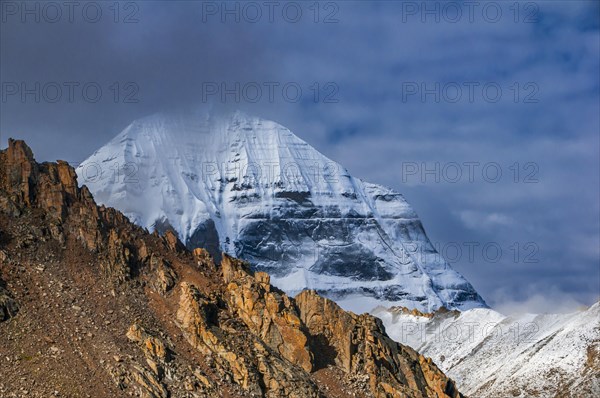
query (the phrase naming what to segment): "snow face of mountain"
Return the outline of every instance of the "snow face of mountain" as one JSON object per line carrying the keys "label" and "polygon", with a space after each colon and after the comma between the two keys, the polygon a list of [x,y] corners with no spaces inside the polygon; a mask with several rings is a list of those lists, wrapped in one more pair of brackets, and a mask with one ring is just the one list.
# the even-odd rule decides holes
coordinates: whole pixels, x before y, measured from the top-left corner
{"label": "snow face of mountain", "polygon": [[432,316],[413,315],[397,308],[387,309],[379,307],[372,314],[381,318],[390,337],[399,342],[410,346],[422,354],[429,357],[448,375],[456,381],[458,387],[468,396],[485,398],[490,397],[600,397],[600,302],[586,310],[569,314],[529,314],[507,317],[493,310],[484,308],[473,309],[463,312],[437,312]]}
{"label": "snow face of mountain", "polygon": [[249,261],[256,268],[270,273],[272,283],[292,295],[306,288],[314,289],[335,300],[343,307],[358,312],[368,311],[379,305],[399,305],[431,311],[442,306],[464,310],[487,306],[470,284],[441,258],[430,243],[416,214],[400,194],[381,186],[364,182],[349,175],[346,169],[327,158],[280,124],[237,112],[218,115],[208,110],[200,110],[190,114],[155,115],[134,122],[77,168],[79,182],[88,186],[97,202],[119,209],[138,225],[159,231],[172,227],[189,247],[206,247],[214,253],[222,251]]}

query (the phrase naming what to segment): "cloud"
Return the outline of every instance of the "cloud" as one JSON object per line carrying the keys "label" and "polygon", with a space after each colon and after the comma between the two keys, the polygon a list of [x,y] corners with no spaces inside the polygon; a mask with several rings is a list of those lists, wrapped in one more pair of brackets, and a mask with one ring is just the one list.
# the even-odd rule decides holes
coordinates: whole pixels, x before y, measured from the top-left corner
{"label": "cloud", "polygon": [[515,225],[516,221],[507,215],[498,213],[491,213],[487,214],[485,213],[467,210],[458,212],[458,215],[461,220],[467,227],[475,230],[484,229],[492,229],[496,227],[510,227]]}
{"label": "cloud", "polygon": [[[569,313],[586,309],[590,306],[575,299],[568,293],[556,286],[546,286],[530,285],[528,295],[521,299],[516,299],[508,292],[501,290],[495,292],[494,299],[498,304],[494,309],[506,315],[517,315],[529,313],[539,314],[542,313]],[[600,301],[600,295],[595,299]]]}

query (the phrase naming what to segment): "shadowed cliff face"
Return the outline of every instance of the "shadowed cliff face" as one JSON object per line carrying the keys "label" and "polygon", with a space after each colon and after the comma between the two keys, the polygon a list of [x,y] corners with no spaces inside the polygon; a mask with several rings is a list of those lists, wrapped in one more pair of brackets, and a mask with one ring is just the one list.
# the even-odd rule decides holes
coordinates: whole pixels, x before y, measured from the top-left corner
{"label": "shadowed cliff face", "polygon": [[32,396],[113,397],[134,395],[146,397],[348,397],[460,397],[455,385],[428,359],[388,338],[380,322],[372,316],[351,314],[309,290],[293,299],[271,285],[268,273],[250,271],[246,263],[225,255],[217,268],[209,253],[200,247],[189,252],[170,230],[160,237],[132,224],[117,210],[97,206],[86,187],[78,188],[74,170],[65,162],[36,164],[30,149],[23,142],[10,140],[8,149],[0,152],[0,335],[2,358],[0,362],[0,397]]}

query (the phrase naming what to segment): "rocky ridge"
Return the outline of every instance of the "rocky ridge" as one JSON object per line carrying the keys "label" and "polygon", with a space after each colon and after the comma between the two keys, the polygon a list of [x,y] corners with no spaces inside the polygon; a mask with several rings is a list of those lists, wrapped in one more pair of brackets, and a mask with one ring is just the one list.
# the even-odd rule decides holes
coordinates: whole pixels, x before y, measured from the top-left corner
{"label": "rocky ridge", "polygon": [[25,142],[10,140],[8,148],[0,153],[0,282],[0,351],[0,396],[69,397],[101,397],[138,396],[155,398],[194,397],[461,397],[453,381],[447,378],[435,364],[412,349],[391,341],[380,321],[369,315],[353,315],[312,291],[304,291],[293,299],[271,285],[268,273],[250,271],[247,263],[225,255],[218,267],[207,252],[199,247],[189,252],[173,233],[150,234],[113,209],[97,205],[86,187],[78,187],[75,172],[66,162],[37,164]]}

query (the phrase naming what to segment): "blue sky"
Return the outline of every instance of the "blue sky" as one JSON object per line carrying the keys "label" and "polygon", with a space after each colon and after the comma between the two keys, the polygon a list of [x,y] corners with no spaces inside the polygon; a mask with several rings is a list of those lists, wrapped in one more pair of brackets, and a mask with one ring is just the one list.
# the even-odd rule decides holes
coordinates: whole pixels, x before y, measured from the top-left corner
{"label": "blue sky", "polygon": [[[65,9],[55,23],[50,21],[58,14],[38,2],[37,16],[3,5],[0,32],[0,75],[3,93],[0,120],[3,147],[8,136],[27,139],[40,160],[81,161],[135,119],[159,111],[183,107],[207,98],[227,108],[238,108],[279,122],[361,178],[393,187],[405,195],[421,217],[431,240],[450,258],[453,266],[467,277],[490,304],[499,307],[525,306],[536,311],[561,310],[595,302],[600,295],[599,144],[600,126],[600,42],[598,1],[479,2],[472,10],[467,2],[373,2],[362,1],[278,3],[270,19],[264,3],[176,2],[120,2],[117,16],[109,3],[93,3],[103,11],[98,21],[76,9],[70,22]],[[223,83],[230,89],[237,83],[248,89],[237,102],[233,95],[208,94],[207,89]],[[82,96],[81,87],[90,82],[101,88],[103,95],[96,103]],[[281,93],[284,86],[303,90],[296,102]],[[30,93],[21,99],[22,84],[30,89],[40,82],[40,100]],[[71,102],[64,90],[65,82],[78,83]],[[53,103],[52,83],[64,87],[61,98]],[[266,96],[265,84],[276,84],[273,101]],[[257,84],[264,90],[255,103],[252,89]]]}

